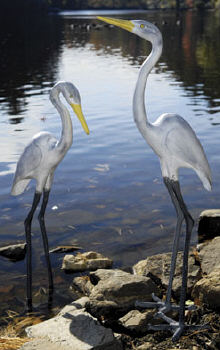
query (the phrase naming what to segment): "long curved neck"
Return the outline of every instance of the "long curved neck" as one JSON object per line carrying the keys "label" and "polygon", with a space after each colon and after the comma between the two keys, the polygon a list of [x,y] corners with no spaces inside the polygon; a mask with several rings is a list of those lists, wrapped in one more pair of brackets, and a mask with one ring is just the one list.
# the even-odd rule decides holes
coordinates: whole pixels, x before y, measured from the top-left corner
{"label": "long curved neck", "polygon": [[162,51],[163,44],[162,43],[162,35],[158,40],[152,43],[152,50],[150,54],[144,62],[141,67],[139,72],[139,76],[137,81],[135,90],[133,98],[133,111],[134,119],[136,123],[139,130],[143,136],[146,135],[147,129],[151,129],[152,124],[148,121],[145,107],[145,91],[147,79],[150,72],[160,58]]}
{"label": "long curved neck", "polygon": [[59,97],[60,91],[53,91],[53,92],[50,97],[52,103],[55,107],[60,115],[62,123],[62,130],[61,137],[58,143],[56,148],[62,153],[66,152],[70,147],[72,145],[73,139],[73,130],[71,118],[68,110],[61,101]]}

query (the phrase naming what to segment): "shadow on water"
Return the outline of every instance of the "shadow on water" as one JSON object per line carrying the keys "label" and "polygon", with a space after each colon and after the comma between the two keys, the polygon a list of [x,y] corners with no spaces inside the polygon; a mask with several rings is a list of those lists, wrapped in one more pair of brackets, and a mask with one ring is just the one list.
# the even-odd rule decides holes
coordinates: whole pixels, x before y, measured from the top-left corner
{"label": "shadow on water", "polygon": [[[172,235],[175,225],[175,213],[162,182],[158,160],[142,140],[132,120],[131,102],[133,90],[140,65],[150,51],[149,44],[125,31],[100,25],[94,18],[85,18],[50,16],[25,16],[22,21],[18,16],[9,22],[4,16],[0,22],[0,64],[2,68],[0,79],[1,127],[0,184],[0,231],[1,245],[24,241],[23,221],[32,201],[34,185],[30,185],[28,191],[16,198],[9,196],[15,164],[25,145],[33,134],[41,130],[50,130],[59,138],[60,128],[59,118],[51,118],[55,113],[48,99],[49,88],[59,79],[72,80],[81,89],[83,106],[92,132],[89,138],[85,138],[78,126],[74,132],[74,145],[57,170],[46,217],[50,247],[77,242],[85,250],[96,250],[112,258],[115,266],[131,265],[149,255],[169,251],[172,245]],[[220,191],[218,176],[220,169],[219,154],[220,80],[219,67],[220,55],[219,12],[198,13],[187,11],[178,16],[173,12],[150,12],[138,14],[138,18],[145,18],[157,24],[163,33],[164,47],[162,57],[149,78],[147,93],[148,108],[153,118],[166,111],[177,112],[183,115],[198,133],[209,159],[213,173],[214,190],[212,195],[205,192],[196,176],[184,171],[180,173],[180,180],[183,185],[183,195],[195,219],[203,208],[218,207]],[[0,289],[1,309],[3,313],[10,309],[22,310],[25,293],[25,261],[14,263],[0,257],[1,262],[0,277],[2,281]],[[35,301],[39,306],[45,297],[39,297],[39,287],[47,288],[47,279],[41,239],[37,220],[33,221],[33,258]],[[76,297],[74,292],[67,290],[73,277],[60,271],[63,254],[51,254],[55,284],[54,307],[63,305]],[[123,18],[137,18],[137,14],[124,14]],[[191,241],[197,242],[196,227]]]}

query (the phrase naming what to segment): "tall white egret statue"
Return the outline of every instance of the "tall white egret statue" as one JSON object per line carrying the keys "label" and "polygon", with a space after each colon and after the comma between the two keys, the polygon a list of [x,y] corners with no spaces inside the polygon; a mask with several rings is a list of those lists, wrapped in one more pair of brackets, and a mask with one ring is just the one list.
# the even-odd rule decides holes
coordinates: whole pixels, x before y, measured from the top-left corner
{"label": "tall white egret statue", "polygon": [[53,281],[51,265],[49,255],[48,242],[44,218],[45,212],[54,175],[54,171],[65,155],[72,144],[73,136],[73,132],[71,118],[68,110],[60,99],[61,92],[67,102],[72,108],[78,117],[85,132],[89,135],[89,130],[81,109],[81,100],[79,92],[72,83],[60,81],[50,90],[50,99],[60,115],[62,122],[62,133],[59,141],[50,132],[41,132],[35,135],[32,140],[25,148],[18,161],[12,187],[11,194],[16,196],[23,192],[31,179],[36,179],[36,188],[31,209],[28,214],[24,222],[27,247],[27,302],[26,307],[27,311],[32,311],[32,262],[31,233],[31,225],[34,213],[39,203],[42,194],[43,192],[43,198],[40,212],[38,217],[40,225],[43,241],[48,272],[49,286],[49,296],[53,290]]}
{"label": "tall white egret statue", "polygon": [[[185,329],[190,327],[184,324],[185,305],[187,286],[188,262],[188,257],[191,233],[193,228],[194,222],[183,200],[178,179],[178,169],[182,167],[194,169],[206,189],[211,191],[211,173],[209,165],[201,144],[190,126],[181,116],[174,114],[162,114],[154,123],[150,123],[147,118],[144,99],[147,78],[150,72],[157,62],[161,55],[163,45],[161,32],[155,25],[143,20],[125,20],[102,17],[98,17],[98,19],[122,28],[131,32],[146,40],[150,41],[152,45],[152,50],[150,54],[141,66],[133,98],[133,111],[134,119],[139,130],[143,137],[158,156],[160,161],[163,180],[169,192],[177,214],[177,222],[173,247],[168,288],[165,302],[163,302],[157,297],[153,295],[154,302],[137,302],[136,305],[140,307],[157,307],[159,310],[157,315],[165,320],[169,324],[152,326],[151,329],[170,329],[174,334],[172,338],[174,341],[179,339]],[[179,238],[183,220],[186,222],[186,232],[183,259],[182,280],[180,303],[179,307],[171,304],[171,295],[172,285],[176,263],[176,259],[179,245]],[[163,314],[172,309],[179,309],[179,321],[177,322]]]}

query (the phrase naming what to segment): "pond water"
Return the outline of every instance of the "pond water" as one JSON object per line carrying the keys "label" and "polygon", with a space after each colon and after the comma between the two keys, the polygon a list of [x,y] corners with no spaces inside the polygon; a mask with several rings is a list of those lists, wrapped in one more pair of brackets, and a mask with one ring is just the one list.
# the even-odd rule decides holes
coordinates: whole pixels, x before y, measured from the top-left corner
{"label": "pond water", "polygon": [[[11,197],[10,191],[16,163],[23,149],[34,134],[42,130],[49,130],[59,139],[61,122],[48,97],[50,89],[58,80],[72,81],[80,90],[83,110],[91,132],[89,136],[84,133],[78,121],[73,116],[74,136],[73,145],[56,171],[46,215],[46,222],[50,247],[78,243],[84,251],[95,250],[113,259],[115,268],[129,266],[150,255],[170,251],[176,219],[175,212],[163,183],[158,159],[138,132],[132,116],[132,97],[140,65],[150,50],[150,45],[139,38],[118,28],[109,28],[98,22],[92,12],[80,14],[65,12],[59,15],[39,18],[28,18],[8,24],[3,18],[0,25],[1,70],[0,79],[0,147],[0,246],[25,241],[23,223],[31,204],[34,191],[34,181],[19,197]],[[183,195],[190,211],[196,220],[203,209],[219,208],[220,186],[220,69],[220,24],[218,12],[199,13],[189,11],[178,14],[174,12],[142,12],[134,13],[120,12],[119,16],[132,19],[144,18],[157,24],[162,32],[164,40],[163,54],[148,79],[146,95],[147,112],[152,122],[163,112],[173,112],[181,114],[195,130],[206,152],[213,173],[213,189],[211,193],[204,190],[200,181],[194,172],[184,169],[179,172]],[[7,309],[22,310],[25,296],[25,261],[13,263],[0,256],[1,264],[0,272],[1,284],[0,291],[1,311],[4,315]],[[33,273],[34,292],[47,285],[47,278],[39,227],[36,214],[33,224]],[[54,272],[56,293],[54,303],[60,305],[71,299],[66,291],[74,275],[67,275],[60,269],[63,255],[54,253],[51,257]],[[193,230],[192,244],[197,241],[197,224]]]}

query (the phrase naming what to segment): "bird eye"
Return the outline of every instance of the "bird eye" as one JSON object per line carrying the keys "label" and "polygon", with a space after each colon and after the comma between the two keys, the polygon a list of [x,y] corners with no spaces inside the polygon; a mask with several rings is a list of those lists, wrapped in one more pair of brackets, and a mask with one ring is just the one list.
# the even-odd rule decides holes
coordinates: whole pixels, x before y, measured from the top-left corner
{"label": "bird eye", "polygon": [[144,28],[145,27],[143,23],[142,25],[141,23],[140,28]]}

